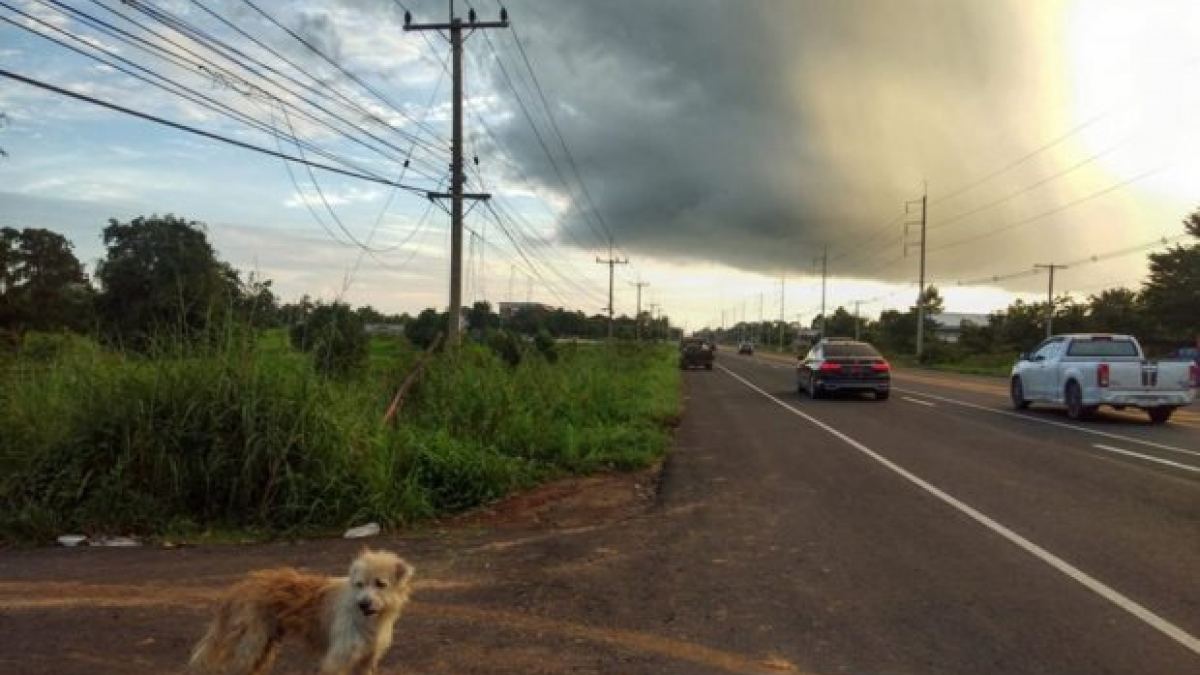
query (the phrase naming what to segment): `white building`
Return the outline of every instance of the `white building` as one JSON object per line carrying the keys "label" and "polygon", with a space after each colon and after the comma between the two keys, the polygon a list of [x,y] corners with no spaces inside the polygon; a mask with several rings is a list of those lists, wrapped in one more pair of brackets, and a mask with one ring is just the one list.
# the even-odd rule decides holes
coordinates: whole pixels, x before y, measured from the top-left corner
{"label": "white building", "polygon": [[969,322],[976,326],[986,326],[989,322],[989,314],[944,312],[932,317],[936,324],[935,333],[937,337],[947,342],[954,343],[958,342],[964,322]]}

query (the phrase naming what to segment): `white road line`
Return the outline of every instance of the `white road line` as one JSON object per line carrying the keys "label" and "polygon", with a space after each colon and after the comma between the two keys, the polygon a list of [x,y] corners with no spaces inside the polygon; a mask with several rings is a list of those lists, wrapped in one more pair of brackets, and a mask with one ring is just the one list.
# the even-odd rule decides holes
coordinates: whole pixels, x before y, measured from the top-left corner
{"label": "white road line", "polygon": [[906,396],[903,396],[902,399],[907,401],[929,407],[936,407],[936,404],[926,401]]}
{"label": "white road line", "polygon": [[1168,451],[1196,456],[1200,456],[1200,451],[1191,450],[1130,437],[1072,424],[1065,423],[1027,414],[1021,414],[988,406],[980,405],[932,394],[926,392],[893,386],[894,390],[918,395],[961,406],[1030,421],[1073,430],[1080,432]]}
{"label": "white road line", "polygon": [[1067,576],[1101,596],[1177,642],[1195,654],[1200,655],[1200,640],[1127,597],[989,517],[891,461],[840,431],[784,402],[723,366],[719,366],[721,370],[790,412],[804,419],[827,432],[901,476]]}
{"label": "white road line", "polygon": [[1186,470],[1200,473],[1200,467],[1183,464],[1123,449],[1101,444],[1093,444],[1093,447],[1107,451],[1135,457],[1145,460],[1175,467]]}

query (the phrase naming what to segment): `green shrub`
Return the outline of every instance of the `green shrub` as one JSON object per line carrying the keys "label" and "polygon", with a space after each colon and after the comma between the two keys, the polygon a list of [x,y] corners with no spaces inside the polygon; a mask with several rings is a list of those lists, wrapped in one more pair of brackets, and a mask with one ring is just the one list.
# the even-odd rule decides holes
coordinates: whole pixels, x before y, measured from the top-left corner
{"label": "green shrub", "polygon": [[347,378],[361,372],[366,365],[369,353],[369,341],[362,320],[347,304],[335,303],[328,305],[320,305],[313,309],[302,322],[293,326],[290,331],[290,339],[295,348],[312,354],[314,367],[323,375]]}
{"label": "green shrub", "polygon": [[249,343],[230,340],[224,350],[163,352],[153,358],[108,352],[87,341],[47,340],[36,356],[22,355],[0,375],[0,536],[41,540],[61,533],[195,533],[213,529],[281,533],[338,528],[370,520],[401,526],[433,515],[471,508],[556,475],[642,467],[658,458],[670,442],[669,427],[678,416],[680,378],[668,347],[585,346],[560,349],[556,363],[529,357],[512,365],[489,347],[471,343],[433,360],[407,401],[394,428],[381,426],[382,415],[399,382],[420,355],[402,339],[377,345],[370,370],[345,380],[319,376],[304,357],[288,349],[277,330]]}

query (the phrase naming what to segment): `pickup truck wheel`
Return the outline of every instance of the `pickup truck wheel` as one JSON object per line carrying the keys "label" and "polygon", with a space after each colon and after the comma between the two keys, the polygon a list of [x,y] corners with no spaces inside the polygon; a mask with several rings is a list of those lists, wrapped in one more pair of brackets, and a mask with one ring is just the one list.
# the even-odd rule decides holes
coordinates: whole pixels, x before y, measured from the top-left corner
{"label": "pickup truck wheel", "polygon": [[1160,407],[1151,408],[1147,410],[1149,416],[1152,423],[1157,424],[1161,424],[1166,422],[1174,412],[1175,408],[1170,406],[1158,406]]}
{"label": "pickup truck wheel", "polygon": [[1098,406],[1085,406],[1083,403],[1082,391],[1077,382],[1071,381],[1066,386],[1064,399],[1067,407],[1067,414],[1070,419],[1078,421],[1089,419],[1095,412]]}
{"label": "pickup truck wheel", "polygon": [[1030,402],[1024,396],[1023,385],[1020,377],[1015,377],[1011,379],[1010,392],[1013,408],[1017,410],[1023,410],[1029,408]]}

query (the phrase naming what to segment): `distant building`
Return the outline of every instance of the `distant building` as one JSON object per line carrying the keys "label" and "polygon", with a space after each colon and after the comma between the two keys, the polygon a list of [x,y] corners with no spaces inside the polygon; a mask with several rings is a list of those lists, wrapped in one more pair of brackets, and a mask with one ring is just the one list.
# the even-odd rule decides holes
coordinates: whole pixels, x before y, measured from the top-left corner
{"label": "distant building", "polygon": [[404,325],[401,323],[366,323],[363,328],[367,334],[376,335],[395,335],[400,336],[404,335]]}
{"label": "distant building", "polygon": [[533,302],[505,302],[499,302],[498,312],[501,317],[506,319],[510,318],[518,311],[530,309],[536,309],[548,312],[552,311],[556,308],[541,303]]}
{"label": "distant building", "polygon": [[964,322],[968,322],[976,326],[987,326],[989,322],[989,314],[944,312],[931,317],[936,324],[935,335],[940,339],[946,342],[955,343],[959,340]]}

